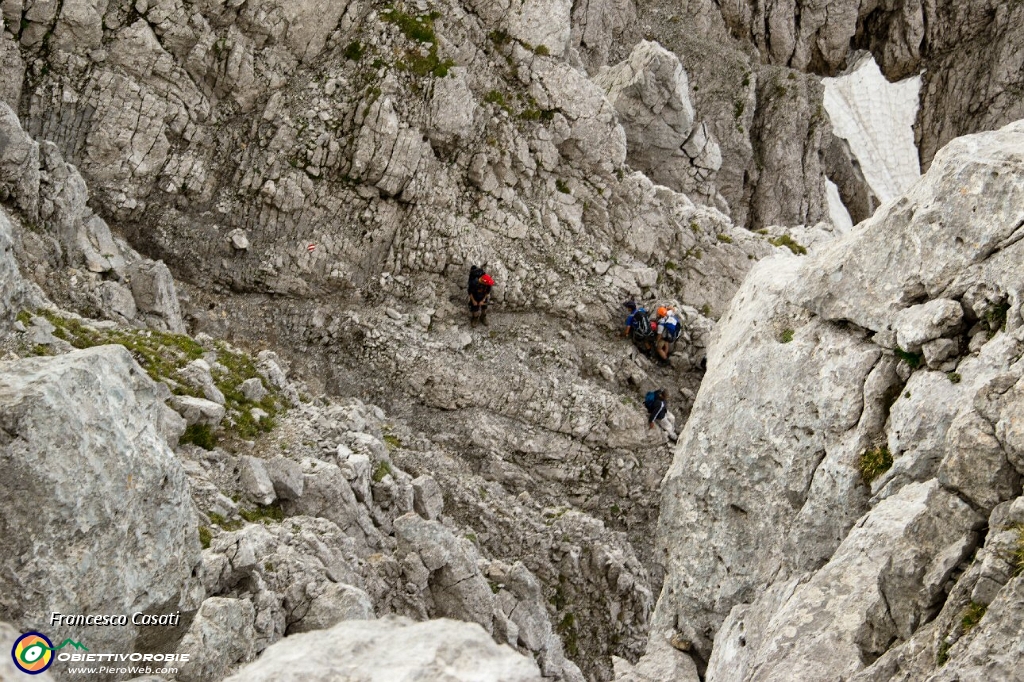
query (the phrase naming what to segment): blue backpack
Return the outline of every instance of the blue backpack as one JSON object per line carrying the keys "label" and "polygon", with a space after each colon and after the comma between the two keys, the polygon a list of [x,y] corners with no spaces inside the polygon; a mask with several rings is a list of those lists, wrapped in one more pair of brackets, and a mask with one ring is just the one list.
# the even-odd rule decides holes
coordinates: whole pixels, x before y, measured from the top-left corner
{"label": "blue backpack", "polygon": [[644,400],[644,405],[647,410],[652,410],[658,401],[658,395],[657,391],[650,391],[646,393]]}

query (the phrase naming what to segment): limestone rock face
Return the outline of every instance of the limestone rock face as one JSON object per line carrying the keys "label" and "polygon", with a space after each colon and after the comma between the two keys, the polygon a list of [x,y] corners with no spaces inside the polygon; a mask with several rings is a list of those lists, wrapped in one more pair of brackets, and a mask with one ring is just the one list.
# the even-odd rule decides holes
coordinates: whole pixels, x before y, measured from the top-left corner
{"label": "limestone rock face", "polygon": [[5,328],[14,318],[25,294],[25,283],[22,278],[19,267],[14,255],[14,244],[11,224],[5,212],[0,209],[0,329]]}
{"label": "limestone rock face", "polygon": [[598,74],[594,80],[606,90],[609,99],[616,108],[627,137],[627,158],[632,165],[643,170],[654,180],[708,203],[726,207],[724,199],[719,198],[713,182],[722,162],[720,147],[705,123],[695,125],[695,112],[691,101],[687,76],[677,57],[656,43],[644,41],[636,46],[628,59]]}
{"label": "limestone rock face", "polygon": [[449,620],[438,620],[416,623],[404,618],[392,618],[383,620],[340,623],[331,629],[291,636],[271,647],[260,659],[228,678],[226,682],[299,682],[328,682],[342,675],[379,682],[410,682],[414,680],[433,679],[471,682],[538,682],[541,677],[536,665],[528,658],[497,644],[477,625]]}
{"label": "limestone rock face", "polygon": [[173,333],[183,333],[184,329],[173,278],[167,266],[160,262],[138,262],[129,272],[130,283],[136,304],[141,311],[157,316],[166,328]]}
{"label": "limestone rock face", "polygon": [[1015,293],[1019,272],[1013,265],[1023,232],[1019,204],[1024,188],[1015,151],[1024,141],[1024,124],[1017,123],[995,133],[958,138],[937,155],[931,171],[908,194],[849,238],[826,248],[808,274],[806,286],[793,297],[810,310],[829,319],[845,319],[878,333],[892,328],[893,314],[923,299],[956,299],[968,307],[971,319],[981,319],[990,308],[1008,303],[1007,330],[1020,327],[1020,301]]}
{"label": "limestone rock face", "polygon": [[821,150],[827,148],[832,137],[831,126],[821,104],[825,91],[817,79],[780,68],[768,67],[759,71],[757,81],[757,106],[751,125],[751,136],[759,145],[757,156],[762,162],[751,169],[748,185],[752,193],[749,224],[753,229],[773,225],[811,225],[829,218],[825,183],[826,173]]}
{"label": "limestone rock face", "polygon": [[[198,525],[185,474],[157,427],[166,411],[160,392],[122,346],[104,346],[53,358],[40,358],[0,363],[0,461],[6,486],[0,496],[3,535],[8,538],[4,561],[0,607],[3,618],[60,639],[73,634],[99,649],[132,651],[142,633],[135,627],[55,628],[49,624],[50,613],[172,613],[197,609],[203,590],[193,576],[199,565]],[[171,627],[165,636],[173,646],[175,633]]]}
{"label": "limestone rock face", "polygon": [[[895,638],[907,639],[931,614],[954,567],[970,554],[978,541],[972,531],[982,526],[982,518],[933,479],[928,484],[912,483],[873,509],[849,534],[827,563],[805,584],[796,580],[773,587],[750,607],[737,606],[719,631],[706,676],[710,680],[786,680],[790,679],[825,680],[859,671],[865,659],[879,656]],[[808,622],[806,630],[793,625]],[[758,619],[770,612],[769,622]],[[748,612],[755,618],[744,620]]]}
{"label": "limestone rock face", "polygon": [[[1020,316],[1023,128],[1017,123],[998,131],[958,139],[937,155],[931,169],[908,194],[847,235],[818,247],[809,257],[780,257],[757,264],[713,334],[705,376],[664,484],[658,545],[666,552],[667,576],[654,619],[648,655],[629,674],[671,664],[671,657],[653,643],[674,639],[691,643],[695,661],[706,664],[709,680],[809,679],[951,679],[946,670],[972,670],[979,660],[967,652],[990,651],[1019,627],[1015,619],[1000,609],[985,631],[963,627],[965,614],[989,604],[1013,603],[1015,586],[997,553],[1017,537],[1000,529],[975,556],[981,527],[1014,529],[1024,469],[1013,420],[1020,411],[1024,321]],[[936,669],[947,657],[965,667]]]}
{"label": "limestone rock face", "polygon": [[607,64],[613,42],[622,37],[623,32],[636,20],[636,6],[634,0],[586,0],[573,3],[571,43],[580,53],[581,57],[591,72]]}
{"label": "limestone rock face", "polygon": [[488,632],[492,631],[493,593],[477,567],[476,551],[468,540],[456,538],[436,521],[427,521],[416,515],[407,515],[396,520],[395,526],[399,541],[399,553],[404,556],[412,553],[426,570],[428,577],[424,587],[429,589],[438,616],[478,623]]}
{"label": "limestone rock face", "polygon": [[19,207],[32,217],[38,212],[39,161],[39,146],[22,130],[15,111],[5,103],[0,103],[0,175],[0,194],[5,200],[13,199]]}

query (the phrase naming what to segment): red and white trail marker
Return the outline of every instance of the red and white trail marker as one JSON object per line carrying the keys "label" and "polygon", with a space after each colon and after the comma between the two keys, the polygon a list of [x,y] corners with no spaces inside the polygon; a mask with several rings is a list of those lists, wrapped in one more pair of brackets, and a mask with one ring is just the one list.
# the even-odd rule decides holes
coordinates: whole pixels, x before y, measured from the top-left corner
{"label": "red and white trail marker", "polygon": [[317,246],[317,245],[313,243],[309,243],[307,247],[307,252],[312,253],[316,250]]}

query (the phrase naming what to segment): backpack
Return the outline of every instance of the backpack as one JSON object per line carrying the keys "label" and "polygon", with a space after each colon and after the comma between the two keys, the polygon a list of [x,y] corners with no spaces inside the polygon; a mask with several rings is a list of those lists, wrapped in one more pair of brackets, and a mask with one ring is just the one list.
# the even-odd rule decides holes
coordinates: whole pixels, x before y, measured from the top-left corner
{"label": "backpack", "polygon": [[649,314],[646,310],[640,309],[634,315],[632,325],[632,334],[635,339],[644,339],[652,337],[654,334]]}
{"label": "backpack", "polygon": [[649,411],[653,410],[658,401],[658,396],[657,391],[649,391],[645,396],[644,400],[644,404],[645,408]]}
{"label": "backpack", "polygon": [[681,331],[681,325],[677,323],[676,324],[666,325],[663,337],[669,343],[675,342],[679,338]]}

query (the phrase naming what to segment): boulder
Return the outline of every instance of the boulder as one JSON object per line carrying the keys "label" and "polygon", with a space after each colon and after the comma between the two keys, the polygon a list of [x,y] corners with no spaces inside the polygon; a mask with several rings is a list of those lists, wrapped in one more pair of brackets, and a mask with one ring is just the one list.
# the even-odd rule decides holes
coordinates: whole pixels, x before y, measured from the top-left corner
{"label": "boulder", "polygon": [[899,312],[895,317],[894,322],[898,345],[904,350],[910,352],[919,352],[924,344],[941,338],[958,330],[963,322],[963,309],[959,302],[943,299],[935,299],[926,303],[912,306]]}
{"label": "boulder", "polygon": [[7,540],[0,573],[0,617],[21,627],[43,631],[56,641],[72,635],[99,651],[168,651],[183,634],[175,628],[153,628],[144,633],[131,623],[124,627],[66,627],[51,624],[51,614],[109,613],[114,614],[187,612],[197,608],[203,593],[196,577],[200,563],[197,519],[184,470],[158,429],[166,411],[162,392],[123,346],[102,346],[61,356],[0,363],[0,475],[6,483],[0,491],[0,531]]}
{"label": "boulder", "polygon": [[13,244],[13,228],[4,210],[0,208],[0,329],[6,328],[14,319],[19,310],[26,287],[14,255]]}
{"label": "boulder", "polygon": [[353,586],[329,582],[322,593],[313,598],[305,614],[289,628],[289,634],[327,629],[342,621],[359,620],[371,620],[375,618],[373,604],[366,592]]}
{"label": "boulder", "polygon": [[178,371],[179,376],[189,385],[202,392],[206,399],[223,406],[226,401],[224,394],[216,385],[213,378],[210,365],[204,359],[195,359]]}
{"label": "boulder", "polygon": [[494,596],[486,579],[482,576],[477,565],[478,554],[473,544],[464,538],[457,538],[446,528],[436,521],[428,521],[411,512],[395,520],[394,525],[398,541],[398,553],[400,557],[412,553],[418,555],[424,567],[429,571],[428,588],[438,616],[455,618],[480,624],[489,634],[492,630]]}
{"label": "boulder", "polygon": [[269,393],[263,385],[262,379],[258,377],[253,377],[242,382],[239,388],[246,399],[251,402],[258,403]]}
{"label": "boulder", "polygon": [[448,680],[452,682],[540,682],[540,673],[533,661],[507,647],[495,644],[484,630],[475,624],[444,619],[417,623],[405,618],[391,617],[373,621],[342,622],[330,629],[291,636],[269,648],[259,659],[239,671],[224,682],[331,682],[346,678],[356,678],[370,682],[413,682],[417,680]]}
{"label": "boulder", "polygon": [[169,405],[184,418],[188,426],[198,424],[213,427],[218,426],[225,415],[225,409],[223,405],[205,399],[182,395],[173,395],[169,401]]}
{"label": "boulder", "polygon": [[253,655],[253,625],[255,613],[252,603],[248,600],[219,597],[210,597],[202,603],[176,653],[189,655],[189,661],[180,665],[176,678],[182,682],[219,682],[233,665],[250,660]]}
{"label": "boulder", "polygon": [[262,460],[251,456],[242,456],[239,460],[239,484],[245,495],[258,504],[263,505],[270,505],[276,498],[275,486]]}
{"label": "boulder", "polygon": [[379,530],[375,527],[366,507],[357,500],[352,488],[338,467],[331,463],[307,457],[302,463],[303,479],[301,498],[283,501],[284,512],[288,515],[300,515],[318,516],[333,522],[355,539],[366,553],[381,546],[382,538]]}
{"label": "boulder", "polygon": [[279,455],[268,461],[264,462],[266,470],[269,476],[276,494],[281,500],[296,500],[302,496],[304,487],[304,482],[301,464],[292,460]]}
{"label": "boulder", "polygon": [[411,484],[413,489],[414,499],[414,508],[417,514],[428,520],[437,520],[440,516],[444,506],[444,501],[441,489],[432,477],[424,475],[412,480]]}
{"label": "boulder", "polygon": [[[936,155],[931,170],[900,199],[887,205],[857,230],[823,248],[801,287],[790,298],[825,319],[847,321],[879,333],[891,327],[896,313],[919,304],[920,300],[945,300],[938,304],[950,317],[939,318],[924,336],[930,336],[957,316],[951,303],[975,292],[985,292],[975,306],[978,315],[1008,300],[1005,293],[1019,287],[1019,262],[1024,245],[1020,238],[1020,205],[1024,197],[1024,184],[1020,172],[1020,154],[1024,147],[1024,122],[1015,123],[995,132],[958,138]],[[1008,329],[1020,323],[1017,300],[1006,313]],[[906,336],[906,342],[921,341],[919,336]]]}
{"label": "boulder", "polygon": [[0,196],[5,201],[11,201],[31,218],[35,218],[38,209],[40,177],[40,153],[39,146],[22,128],[16,113],[6,102],[0,102]]}
{"label": "boulder", "polygon": [[107,317],[116,321],[129,322],[135,318],[137,310],[135,302],[130,290],[126,285],[112,281],[104,281],[97,288],[96,292],[100,308]]}
{"label": "boulder", "polygon": [[136,304],[140,311],[158,316],[170,332],[181,334],[185,332],[173,278],[167,266],[161,261],[142,260],[135,263],[128,268],[127,274]]}
{"label": "boulder", "polygon": [[983,519],[954,495],[944,490],[935,479],[927,483],[912,483],[873,509],[849,534],[826,565],[808,581],[793,580],[777,583],[751,605],[737,606],[716,636],[715,651],[708,665],[707,680],[805,680],[809,682],[848,678],[884,652],[896,638],[907,640],[932,615],[932,608],[943,599],[946,582],[958,564],[974,551]]}

